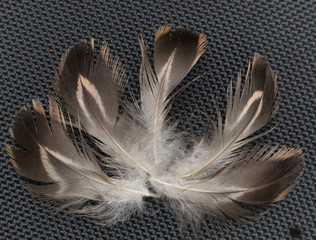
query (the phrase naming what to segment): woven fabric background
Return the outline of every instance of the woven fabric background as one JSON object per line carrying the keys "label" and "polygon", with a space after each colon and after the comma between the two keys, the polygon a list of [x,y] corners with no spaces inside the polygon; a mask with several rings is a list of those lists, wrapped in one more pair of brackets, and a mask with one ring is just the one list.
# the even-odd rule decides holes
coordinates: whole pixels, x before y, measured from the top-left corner
{"label": "woven fabric background", "polygon": [[237,224],[232,228],[217,229],[207,219],[201,229],[200,239],[316,239],[316,181],[316,138],[315,134],[316,126],[316,0],[219,1],[205,0],[185,1],[164,0],[142,1],[16,1],[2,0],[0,4],[0,51],[1,55],[0,80],[0,139],[1,143],[0,178],[0,239],[197,239],[189,229],[180,235],[175,215],[165,207],[160,200],[146,200],[146,212],[134,215],[129,221],[110,227],[99,226],[83,218],[74,218],[63,213],[54,213],[52,205],[40,200],[25,190],[22,185],[23,179],[15,172],[4,149],[4,143],[14,145],[8,131],[14,117],[21,106],[30,104],[31,100],[38,97],[47,105],[47,96],[53,91],[52,80],[62,54],[70,47],[81,40],[95,39],[97,50],[105,39],[108,42],[113,53],[119,56],[126,69],[132,91],[138,94],[138,72],[140,65],[140,52],[137,39],[140,32],[144,37],[152,56],[154,33],[157,27],[166,23],[188,27],[207,35],[210,46],[189,75],[184,79],[183,84],[200,74],[210,71],[178,96],[171,114],[181,120],[180,127],[184,129],[204,118],[204,112],[214,117],[212,97],[216,97],[220,107],[224,112],[226,88],[231,78],[235,79],[240,68],[245,74],[249,60],[256,51],[265,56],[278,76],[278,84],[281,95],[280,111],[267,127],[271,127],[278,122],[276,129],[258,142],[284,145],[302,148],[306,161],[305,171],[298,185],[285,200],[274,206],[260,220],[254,220],[252,224]]}

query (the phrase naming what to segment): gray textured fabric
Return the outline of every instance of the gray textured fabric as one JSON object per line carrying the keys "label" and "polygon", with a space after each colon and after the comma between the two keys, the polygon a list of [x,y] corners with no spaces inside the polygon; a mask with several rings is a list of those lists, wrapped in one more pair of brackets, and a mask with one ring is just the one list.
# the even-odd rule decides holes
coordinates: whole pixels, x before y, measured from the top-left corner
{"label": "gray textured fabric", "polygon": [[[73,3],[69,1],[16,1],[2,0],[0,6],[0,23],[1,33],[0,102],[1,114],[0,123],[1,143],[14,144],[9,135],[8,130],[17,111],[23,105],[30,104],[32,99],[38,97],[47,102],[47,95],[53,92],[52,81],[55,70],[63,53],[76,42],[94,37],[99,50],[103,40],[108,41],[113,53],[119,56],[129,75],[129,84],[134,93],[138,94],[138,70],[140,66],[140,52],[137,40],[138,34],[142,33],[152,55],[152,49],[155,29],[162,24],[169,23],[189,27],[207,35],[210,47],[184,81],[186,83],[195,76],[209,70],[211,71],[200,80],[194,83],[179,96],[171,113],[174,117],[182,119],[180,127],[185,128],[204,119],[204,112],[214,117],[212,97],[216,96],[221,109],[224,110],[226,87],[231,78],[236,79],[239,69],[246,71],[248,60],[256,52],[265,55],[278,75],[279,90],[281,94],[281,102],[280,111],[268,127],[278,123],[277,129],[257,142],[302,147],[306,160],[305,171],[297,187],[289,194],[288,198],[277,206],[271,207],[269,212],[260,219],[248,225],[237,224],[231,229],[217,229],[207,220],[200,233],[201,239],[291,239],[296,237],[303,239],[316,239],[315,202],[316,198],[315,183],[316,170],[315,147],[316,65],[316,4],[315,0],[255,1],[199,1],[89,1]],[[146,200],[146,213],[135,215],[129,221],[110,227],[98,226],[83,218],[74,218],[63,213],[53,213],[53,206],[28,193],[22,186],[23,179],[16,173],[1,145],[0,176],[0,239],[196,239],[190,229],[181,235],[178,230],[176,218],[163,204],[161,200]],[[201,130],[201,125],[196,124],[195,130]]]}

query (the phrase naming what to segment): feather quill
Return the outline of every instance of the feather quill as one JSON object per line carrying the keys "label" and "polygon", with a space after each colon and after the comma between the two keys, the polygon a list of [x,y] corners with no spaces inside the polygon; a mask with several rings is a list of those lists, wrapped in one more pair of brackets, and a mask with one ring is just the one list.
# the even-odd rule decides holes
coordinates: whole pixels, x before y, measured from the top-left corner
{"label": "feather quill", "polygon": [[[117,59],[110,54],[108,46],[104,44],[94,65],[94,41],[89,44],[81,42],[69,50],[62,59],[55,77],[56,90],[61,100],[58,104],[53,98],[49,98],[49,123],[42,105],[38,100],[33,101],[34,116],[30,108],[22,108],[15,119],[11,134],[15,141],[27,151],[20,150],[7,146],[12,163],[20,174],[30,179],[43,183],[42,185],[29,184],[29,189],[35,193],[61,202],[61,207],[69,209],[73,212],[86,215],[104,224],[112,224],[129,218],[132,213],[142,208],[144,197],[162,197],[179,217],[179,221],[190,224],[196,230],[205,216],[224,221],[231,219],[243,221],[261,215],[244,207],[238,203],[260,206],[272,204],[283,199],[296,184],[302,172],[303,160],[300,150],[283,147],[257,146],[252,147],[250,143],[268,132],[256,134],[275,114],[279,105],[277,94],[277,81],[267,61],[256,53],[251,66],[249,62],[246,78],[243,84],[240,72],[234,91],[232,80],[227,91],[227,109],[224,123],[218,110],[218,124],[212,123],[212,131],[204,134],[199,141],[194,142],[192,151],[185,149],[182,134],[176,131],[176,124],[166,117],[172,106],[173,91],[195,64],[206,49],[206,36],[178,26],[173,32],[171,25],[164,25],[157,30],[155,38],[154,55],[154,68],[151,66],[142,37],[139,38],[142,60],[140,71],[140,87],[141,99],[128,103],[122,102],[120,96],[126,80],[124,72]],[[105,154],[100,154],[87,143],[81,132],[85,132],[99,150]],[[75,128],[79,130],[79,140],[74,136]],[[72,117],[65,119],[64,115],[66,110]],[[119,111],[120,103],[123,107],[123,113]],[[96,201],[96,204],[89,204],[90,200]]]}

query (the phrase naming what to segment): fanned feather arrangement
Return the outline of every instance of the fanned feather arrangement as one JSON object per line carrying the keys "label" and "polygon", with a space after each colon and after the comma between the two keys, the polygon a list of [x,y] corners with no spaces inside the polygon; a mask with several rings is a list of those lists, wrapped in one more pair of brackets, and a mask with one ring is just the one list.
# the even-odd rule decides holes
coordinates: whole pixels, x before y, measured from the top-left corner
{"label": "fanned feather arrangement", "polygon": [[[13,165],[20,174],[41,184],[32,183],[27,185],[32,192],[59,202],[61,207],[75,213],[86,215],[99,223],[108,225],[128,219],[132,213],[142,209],[144,197],[162,198],[179,217],[179,221],[196,229],[204,218],[208,216],[221,221],[235,220],[244,221],[262,214],[251,211],[240,204],[269,205],[283,199],[296,184],[303,170],[303,159],[299,149],[254,146],[249,143],[266,133],[255,133],[260,129],[273,117],[279,106],[276,78],[266,60],[256,53],[251,64],[249,64],[245,82],[239,73],[235,88],[231,81],[227,91],[227,108],[224,122],[218,110],[216,123],[212,121],[210,130],[206,130],[204,135],[194,142],[192,148],[186,149],[186,143],[182,136],[176,129],[176,124],[167,117],[175,95],[174,90],[195,64],[206,48],[206,36],[178,26],[173,32],[170,24],[159,28],[156,33],[154,48],[154,69],[150,63],[142,37],[140,41],[142,60],[139,77],[141,98],[129,103],[122,101],[120,95],[124,87],[125,75],[117,59],[112,56],[107,45],[103,45],[96,61],[94,61],[94,41],[89,44],[81,42],[69,50],[62,59],[55,77],[55,84],[58,97],[49,97],[49,122],[40,100],[33,100],[33,110],[25,107],[20,110],[10,132],[13,138],[24,150],[6,146]],[[123,106],[123,111],[119,111],[119,106]]]}

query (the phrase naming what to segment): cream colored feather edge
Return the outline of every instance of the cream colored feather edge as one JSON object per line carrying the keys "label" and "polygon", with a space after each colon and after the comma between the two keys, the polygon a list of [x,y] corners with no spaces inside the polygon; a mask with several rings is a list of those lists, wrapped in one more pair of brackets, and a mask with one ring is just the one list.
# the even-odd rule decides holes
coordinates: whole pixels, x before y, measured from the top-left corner
{"label": "cream colored feather edge", "polygon": [[[154,69],[150,64],[142,38],[138,39],[141,47],[142,62],[139,75],[141,99],[130,103],[123,102],[120,97],[125,81],[125,75],[117,59],[110,55],[108,45],[103,45],[95,64],[94,61],[94,41],[87,46],[86,42],[79,43],[68,51],[62,59],[55,77],[55,85],[60,101],[56,101],[54,97],[49,97],[49,123],[40,100],[33,100],[33,111],[28,108],[22,108],[15,119],[14,124],[10,132],[15,141],[27,151],[23,151],[7,146],[7,150],[16,169],[21,175],[41,183],[27,185],[32,192],[60,202],[60,207],[76,213],[86,215],[99,223],[109,225],[128,219],[132,213],[143,208],[143,197],[163,198],[168,205],[179,217],[179,222],[190,225],[196,230],[205,216],[222,221],[234,220],[243,221],[261,215],[242,207],[239,203],[254,205],[269,205],[283,199],[296,184],[303,170],[303,160],[299,149],[282,148],[266,146],[261,147],[248,144],[264,134],[254,134],[270,120],[278,109],[277,88],[276,78],[266,60],[256,53],[249,67],[243,84],[239,73],[234,91],[231,81],[227,93],[227,109],[224,123],[218,110],[217,123],[211,122],[212,130],[206,130],[199,140],[194,142],[192,150],[185,149],[186,143],[183,139],[183,135],[175,130],[176,124],[170,121],[167,116],[172,104],[172,92],[195,64],[206,48],[206,36],[178,26],[173,32],[171,25],[164,25],[156,31],[154,49]],[[82,136],[83,131],[100,151],[97,151],[86,142],[87,138]],[[120,114],[119,105],[123,106],[124,111]],[[74,136],[78,128],[80,137]]]}

